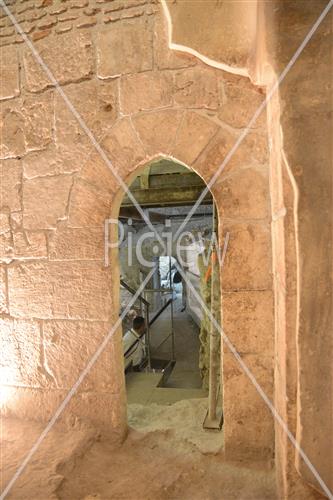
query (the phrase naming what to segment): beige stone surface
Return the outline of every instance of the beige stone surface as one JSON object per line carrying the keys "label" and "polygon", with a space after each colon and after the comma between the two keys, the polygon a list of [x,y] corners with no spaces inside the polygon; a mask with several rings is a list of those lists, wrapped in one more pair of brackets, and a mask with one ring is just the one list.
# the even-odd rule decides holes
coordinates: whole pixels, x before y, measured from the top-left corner
{"label": "beige stone surface", "polygon": [[240,3],[228,0],[220,4],[199,0],[188,2],[175,2],[168,0],[167,4],[170,12],[173,28],[172,42],[188,47],[213,60],[227,64],[235,68],[247,68],[255,50],[256,40],[257,14],[257,4],[255,0]]}
{"label": "beige stone surface", "polygon": [[166,19],[161,12],[155,16],[154,29],[154,61],[158,69],[177,69],[195,65],[197,62],[196,58],[188,54],[169,49],[168,43],[169,44]]}
{"label": "beige stone surface", "polygon": [[263,168],[246,168],[238,171],[231,176],[216,183],[214,187],[216,192],[218,192],[222,201],[220,211],[221,218],[238,219],[263,219],[269,216],[270,211],[269,188],[269,182],[267,168]]}
{"label": "beige stone surface", "polygon": [[188,165],[192,165],[202,151],[209,142],[213,136],[218,130],[218,125],[204,116],[192,111],[187,111],[184,115],[176,137],[175,145],[172,152],[173,156],[182,161]]}
{"label": "beige stone surface", "polygon": [[[216,134],[203,152],[194,164],[194,169],[201,170],[207,175],[207,179],[212,178],[215,173],[219,170],[219,178],[236,171],[238,168],[257,164],[262,165],[267,163],[268,159],[268,153],[267,138],[263,135],[253,132],[249,133],[236,149],[237,140],[239,139],[239,133],[233,132],[227,128],[221,128],[221,130]],[[226,159],[226,162],[222,170],[220,167]],[[226,158],[230,152],[230,157]],[[231,155],[231,150],[234,153]]]}
{"label": "beige stone surface", "polygon": [[[254,115],[265,100],[265,91],[260,88],[255,88],[247,79],[226,74],[223,80],[223,89],[221,107],[218,116],[221,121],[235,128],[244,128],[248,126]],[[264,127],[266,123],[266,108],[264,107],[260,115],[250,128]]]}
{"label": "beige stone surface", "polygon": [[22,175],[22,166],[20,161],[15,159],[11,159],[7,160],[0,161],[0,208],[2,209],[6,208],[12,211],[21,210],[21,202],[20,195]]}
{"label": "beige stone surface", "polygon": [[98,33],[97,40],[97,74],[99,78],[108,78],[117,76],[121,74],[135,73],[152,69],[153,60],[152,47],[152,32],[148,21],[144,19],[139,19],[134,21],[123,20],[114,24],[111,29],[107,29]]}
{"label": "beige stone surface", "polygon": [[152,113],[146,113],[140,114],[134,117],[133,122],[146,151],[150,155],[161,153],[169,153],[175,139],[181,117],[181,113],[173,110],[163,110]]}
{"label": "beige stone surface", "polygon": [[10,386],[12,385],[41,386],[43,377],[40,367],[41,358],[40,349],[40,332],[38,323],[34,321],[28,321],[14,320],[10,318],[0,319],[0,328],[1,334],[0,338],[1,348],[1,361],[2,375],[1,379],[2,383]]}
{"label": "beige stone surface", "polygon": [[81,262],[39,262],[11,265],[8,270],[9,306],[11,315],[18,317],[34,318],[34,317],[47,319],[54,318],[63,318],[97,320],[108,320],[111,308],[110,277],[108,268],[103,268],[103,264],[92,261],[85,261]]}
{"label": "beige stone surface", "polygon": [[[96,352],[100,347],[103,341],[109,334],[113,326],[108,323],[73,321],[44,321],[43,326],[43,335],[47,365],[54,377],[54,382],[49,388],[69,389],[73,386]],[[119,393],[123,379],[122,359],[121,351],[116,345],[119,341],[119,331],[118,338],[112,336],[86,377],[79,389],[79,392],[92,391],[108,392],[110,395]],[[67,369],[68,365],[72,366],[71,373]]]}
{"label": "beige stone surface", "polygon": [[120,93],[121,111],[126,115],[136,113],[143,110],[170,107],[173,103],[173,75],[167,71],[162,72],[148,72],[125,76],[121,78],[120,87]]}
{"label": "beige stone surface", "polygon": [[[118,81],[114,80],[105,82],[96,80],[92,80],[66,86],[66,95],[85,125],[93,136],[99,142],[106,132],[112,127],[118,116]],[[72,156],[78,155],[84,162],[84,154],[90,154],[95,148],[82,126],[67,105],[61,96],[58,93],[55,97],[55,118],[56,140],[58,149],[61,155],[62,150],[71,151]]]}
{"label": "beige stone surface", "polygon": [[54,228],[59,220],[64,219],[67,215],[70,189],[73,183],[72,177],[67,175],[62,175],[58,176],[54,176],[37,178],[29,180],[25,180],[23,184],[23,204],[24,208],[23,217],[23,221],[25,229],[43,229]]}
{"label": "beige stone surface", "polygon": [[179,105],[188,108],[218,109],[220,103],[221,81],[218,80],[216,71],[200,66],[197,67],[180,70],[175,73],[175,88],[174,93],[175,102]]}
{"label": "beige stone surface", "polygon": [[1,49],[0,58],[0,100],[10,98],[16,97],[20,93],[19,72],[19,65],[17,49],[15,46],[7,46]]}
{"label": "beige stone surface", "polygon": [[117,190],[118,186],[118,181],[109,165],[101,155],[99,152],[93,150],[86,159],[81,168],[80,172],[79,177],[91,185],[99,190],[108,192],[109,196]]}
{"label": "beige stone surface", "polygon": [[[274,420],[272,415],[253,384],[248,377],[242,370],[239,364],[231,353],[225,353],[223,359],[224,397],[229,403],[224,408],[224,435],[226,456],[230,458],[250,456],[258,458],[264,458],[273,457],[274,441]],[[260,387],[272,401],[273,396],[274,368],[273,355],[267,356],[260,354],[249,354],[241,356],[245,364],[255,378]]]}
{"label": "beige stone surface", "polygon": [[[93,67],[93,57],[91,37],[89,33],[85,32],[72,32],[61,35],[61,47],[59,44],[59,38],[54,36],[35,42],[35,47],[40,57],[51,72],[59,84],[69,83],[79,81],[92,75]],[[24,84],[27,89],[32,92],[37,92],[53,85],[46,74],[44,69],[36,59],[28,47],[25,47],[23,57],[23,65],[25,72],[25,80]]]}
{"label": "beige stone surface", "polygon": [[106,219],[110,216],[111,210],[111,202],[109,194],[94,187],[82,180],[76,180],[73,186],[69,210],[69,225],[73,227],[80,227],[103,226]]}
{"label": "beige stone surface", "polygon": [[0,131],[2,139],[0,153],[2,158],[21,156],[26,152],[30,151],[43,149],[53,141],[52,131],[53,127],[53,97],[52,93],[47,93],[42,95],[19,98],[3,102],[1,106]]}
{"label": "beige stone surface", "polygon": [[133,126],[128,118],[124,118],[116,124],[105,138],[102,144],[106,151],[111,161],[113,169],[119,174],[122,169],[124,172],[133,170],[139,162],[140,162],[145,158],[146,154],[142,145],[134,130]]}
{"label": "beige stone surface", "polygon": [[221,272],[222,280],[222,289],[227,291],[231,290],[252,289],[271,289],[272,285],[271,276],[271,235],[269,226],[262,224],[234,224],[229,226],[225,224],[224,231],[224,235],[228,230],[230,237],[223,268]]}
{"label": "beige stone surface", "polygon": [[46,233],[39,231],[17,231],[13,233],[13,240],[14,248],[13,257],[16,259],[46,258],[48,253],[47,248],[47,244]]}
{"label": "beige stone surface", "polygon": [[104,260],[104,224],[99,227],[92,227],[74,228],[60,227],[49,235],[49,256],[51,260]]}
{"label": "beige stone surface", "polygon": [[7,291],[7,268],[2,265],[0,265],[0,314],[4,313],[8,313],[8,307],[7,296],[8,298]]}
{"label": "beige stone surface", "polygon": [[[81,150],[76,156],[76,161],[72,161],[73,156],[73,152],[69,152],[63,145],[58,148],[54,145],[50,145],[48,148],[42,151],[32,152],[24,156],[22,160],[24,175],[25,178],[30,179],[37,177],[50,176],[61,174],[70,174],[79,170],[83,156]],[[73,147],[74,151],[78,153],[78,149]]]}
{"label": "beige stone surface", "polygon": [[[272,291],[238,291],[236,292],[225,292],[222,299],[223,315],[223,328],[224,332],[235,348],[241,354],[254,354],[271,355],[274,351],[274,299]],[[227,353],[228,349],[226,344],[224,348]]]}

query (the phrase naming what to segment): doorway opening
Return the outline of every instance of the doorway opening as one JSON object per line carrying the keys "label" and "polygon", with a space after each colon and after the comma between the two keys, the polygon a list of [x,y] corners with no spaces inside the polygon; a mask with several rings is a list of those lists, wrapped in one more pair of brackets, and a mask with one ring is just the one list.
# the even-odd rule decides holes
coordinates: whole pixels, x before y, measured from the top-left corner
{"label": "doorway opening", "polygon": [[[215,319],[219,322],[220,300],[219,273],[215,272],[214,294],[212,296],[211,256],[217,241],[214,232],[217,228],[213,197],[208,193],[203,203],[184,226],[185,218],[205,187],[205,183],[197,174],[175,161],[163,159],[147,165],[130,185],[130,190],[144,211],[154,228],[154,233],[126,195],[123,199],[118,216],[125,236],[119,251],[121,278],[121,310],[127,308],[133,296],[142,283],[147,281],[136,301],[132,305],[123,321],[123,344],[124,364],[128,405],[172,405],[180,401],[199,399],[203,422],[208,406],[210,358],[210,343],[211,321],[207,310],[212,312]],[[217,351],[215,395],[221,407],[221,355],[219,345]],[[161,245],[157,233],[165,244]]]}

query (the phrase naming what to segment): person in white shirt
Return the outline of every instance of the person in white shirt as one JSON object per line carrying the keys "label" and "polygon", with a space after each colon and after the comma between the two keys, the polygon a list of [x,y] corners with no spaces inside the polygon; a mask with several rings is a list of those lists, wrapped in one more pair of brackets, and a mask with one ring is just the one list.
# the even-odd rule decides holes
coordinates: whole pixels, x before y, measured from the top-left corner
{"label": "person in white shirt", "polygon": [[124,334],[123,339],[123,346],[124,360],[125,370],[129,367],[132,362],[133,371],[140,371],[140,366],[145,356],[145,345],[144,336],[146,329],[145,318],[138,316],[133,319],[133,324],[131,329]]}

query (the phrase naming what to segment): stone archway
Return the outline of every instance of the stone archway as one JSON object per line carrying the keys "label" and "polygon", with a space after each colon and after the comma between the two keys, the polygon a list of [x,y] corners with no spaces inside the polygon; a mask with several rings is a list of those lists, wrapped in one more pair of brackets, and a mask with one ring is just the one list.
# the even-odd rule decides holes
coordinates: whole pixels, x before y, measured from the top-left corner
{"label": "stone archway", "polygon": [[[98,139],[111,163],[109,167],[95,150],[59,96],[55,94],[28,52],[23,52],[24,92],[31,92],[23,105],[28,109],[46,109],[45,113],[34,115],[40,128],[31,135],[31,125],[24,113],[18,117],[24,140],[18,145],[5,140],[4,156],[13,177],[12,218],[8,231],[15,244],[4,265],[4,328],[30,355],[26,370],[13,369],[7,381],[13,392],[6,409],[17,416],[49,420],[106,334],[118,319],[119,307],[112,290],[118,279],[117,265],[104,268],[104,222],[119,205],[119,179],[128,184],[142,166],[159,156],[174,158],[191,168],[208,183],[223,161],[264,96],[249,80],[206,66],[193,57],[169,52],[162,16],[156,12],[154,28],[150,17],[118,20],[113,31],[105,25],[96,40],[88,31],[63,35],[63,48],[73,66],[71,72],[60,79],[66,88],[66,94]],[[266,121],[263,117],[248,135],[218,178],[212,189],[218,208],[222,236],[227,229],[231,236],[222,278],[224,311],[223,318],[225,331],[270,397],[273,392],[273,307],[272,302],[269,176]],[[272,417],[230,354],[224,353],[225,440],[227,453],[251,451],[258,455],[271,454],[274,446]],[[105,429],[114,429],[124,434],[126,430],[124,383],[119,364],[121,357],[120,335],[116,333],[65,411],[91,420]],[[37,42],[38,48],[57,78],[62,64],[57,51],[58,45],[57,36]],[[127,54],[130,42],[136,47],[144,34],[143,52],[137,60],[110,60],[108,56],[113,43],[122,44]],[[6,102],[6,116],[9,122],[23,102],[20,96]],[[16,178],[23,179],[20,193],[15,191]],[[81,61],[87,70],[75,73]],[[134,34],[129,42],[128,24]],[[24,236],[32,243],[27,245]]]}

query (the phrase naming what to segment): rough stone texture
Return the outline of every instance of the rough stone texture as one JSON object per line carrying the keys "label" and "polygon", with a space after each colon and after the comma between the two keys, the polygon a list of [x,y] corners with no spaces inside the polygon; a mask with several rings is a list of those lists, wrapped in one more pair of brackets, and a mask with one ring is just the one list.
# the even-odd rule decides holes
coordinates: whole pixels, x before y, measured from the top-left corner
{"label": "rough stone texture", "polygon": [[155,15],[154,34],[154,61],[158,69],[177,69],[195,65],[197,62],[193,56],[172,50],[171,51],[168,47],[167,25],[164,15]]}
{"label": "rough stone texture", "polygon": [[[77,380],[84,369],[101,344],[102,340],[108,335],[111,330],[110,324],[98,322],[66,321],[46,321],[43,325],[43,335],[47,365],[54,378],[54,382],[49,388],[70,389]],[[118,350],[116,344],[121,342],[112,335],[110,340],[85,379],[79,390],[80,392],[91,391],[107,392],[111,394],[117,394],[120,390],[120,385],[123,381],[122,366],[118,366],[116,354]],[[73,368],[69,374],[65,367],[71,364]]]}
{"label": "rough stone texture", "polygon": [[[79,86],[74,84],[66,87],[66,95],[86,126],[92,134],[97,142],[100,142],[116,120],[118,115],[118,81],[102,82],[94,80],[95,81],[81,82]],[[79,123],[61,96],[57,94],[55,100],[55,117],[56,139],[58,153],[66,165],[76,165],[78,170],[88,161],[90,155],[96,151],[94,145],[85,132],[81,123]]]}
{"label": "rough stone texture", "polygon": [[21,204],[20,193],[22,178],[22,170],[21,161],[14,159],[0,161],[0,184],[1,188],[0,193],[1,193],[0,200],[0,209],[6,209],[13,211],[21,210]]}
{"label": "rough stone texture", "polygon": [[218,129],[218,125],[204,116],[197,114],[196,112],[188,111],[183,118],[176,139],[174,148],[172,154],[178,159],[188,165],[192,165],[204,148],[209,142]]}
{"label": "rough stone texture", "polygon": [[118,76],[122,74],[135,73],[152,69],[153,60],[152,47],[152,32],[146,20],[139,19],[134,22],[125,20],[119,22],[112,26],[112,28],[98,33],[97,42],[97,74],[99,78],[108,78]]}
{"label": "rough stone texture", "polygon": [[[61,35],[61,47],[59,44],[59,38],[56,36],[50,37],[45,40],[41,40],[35,43],[35,47],[40,57],[51,72],[59,84],[74,82],[90,76],[93,70],[93,61],[91,37],[88,33],[69,33]],[[25,87],[33,93],[54,85],[46,74],[44,69],[36,59],[28,47],[24,49],[23,59],[23,63],[25,71]]]}
{"label": "rough stone texture", "polygon": [[125,171],[134,169],[137,164],[145,158],[146,154],[141,144],[129,119],[122,119],[117,123],[103,141],[103,147],[105,148],[112,163],[113,168],[119,175],[119,171],[122,167]]}
{"label": "rough stone texture", "polygon": [[42,318],[46,319],[57,318],[85,319],[96,320],[108,320],[112,305],[111,300],[109,277],[109,270],[103,267],[102,263],[85,261],[81,262],[37,262],[26,264],[11,265],[8,269],[9,303],[10,314],[17,317]]}
{"label": "rough stone texture", "polygon": [[[242,128],[247,127],[257,110],[263,103],[265,99],[265,92],[257,89],[250,85],[248,81],[243,78],[237,77],[232,77],[232,75],[228,75],[228,77],[223,79],[223,95],[221,105],[221,109],[218,114],[221,121],[235,128]],[[251,128],[263,127],[266,122],[266,109],[263,108],[262,112],[255,122],[253,124]],[[239,102],[239,107],[234,106],[235,101]]]}
{"label": "rough stone texture", "polygon": [[47,250],[46,233],[38,231],[37,232],[29,231],[18,231],[13,233],[13,242],[14,248],[13,257],[16,259],[26,259],[47,258]]}
{"label": "rough stone texture", "polygon": [[38,96],[23,98],[19,98],[1,103],[1,112],[0,133],[2,138],[0,154],[2,158],[13,157],[20,156],[29,151],[44,149],[53,139],[52,135],[53,119],[53,96],[50,92],[42,96]]}
{"label": "rough stone texture", "polygon": [[20,91],[19,80],[19,69],[18,56],[16,47],[11,46],[7,46],[1,50],[0,57],[0,100],[14,97],[19,95]]}
{"label": "rough stone texture", "polygon": [[168,0],[167,4],[171,15],[173,27],[173,37],[172,42],[188,47],[209,58],[237,68],[247,68],[255,52],[257,17],[257,3],[253,0],[240,4],[232,0],[228,0],[221,4],[208,3],[202,0],[193,2],[175,2]]}
{"label": "rough stone texture", "polygon": [[57,231],[51,233],[49,239],[49,254],[51,260],[95,260],[104,261],[104,224],[100,227],[68,228],[67,227],[61,228],[59,227]]}
{"label": "rough stone texture", "polygon": [[59,220],[64,219],[67,214],[69,195],[73,181],[72,176],[64,176],[45,177],[26,180],[23,184],[23,205],[24,209],[23,216],[23,221],[25,229],[43,229],[54,228]]}
{"label": "rough stone texture", "polygon": [[73,227],[86,227],[96,226],[103,227],[104,221],[110,216],[111,210],[111,204],[109,194],[101,191],[86,183],[85,181],[77,180],[74,184],[71,195],[71,200],[69,210],[69,225]]}
{"label": "rough stone texture", "polygon": [[[269,186],[269,182],[266,168],[262,169],[248,168],[239,171],[230,177],[227,178],[215,185],[215,189],[223,199],[220,212],[222,218],[239,219],[263,219],[269,216],[270,206],[267,197],[267,193]],[[254,203],[252,189],[255,185],[256,193],[256,198]]]}
{"label": "rough stone texture", "polygon": [[146,113],[138,115],[133,119],[134,125],[143,144],[145,149],[149,155],[155,155],[160,152],[167,153],[169,152],[175,139],[181,117],[181,113],[173,110],[165,110],[161,111],[157,111],[154,113]]}
{"label": "rough stone texture", "polygon": [[145,73],[126,76],[121,78],[121,92],[120,96],[121,102],[121,111],[125,114],[130,114],[145,110],[169,107],[173,104],[173,78],[171,72],[147,72]]}
{"label": "rough stone texture", "polygon": [[[242,355],[245,354],[254,354],[271,355],[274,351],[274,317],[272,314],[274,303],[272,291],[242,291],[223,293],[223,328],[225,333],[238,352]],[[225,347],[226,351],[229,349]]]}
{"label": "rough stone texture", "polygon": [[7,271],[5,267],[4,266],[0,266],[0,314],[4,313],[8,313],[7,290]]}
{"label": "rough stone texture", "polygon": [[229,231],[230,237],[224,264],[222,271],[222,284],[223,290],[254,289],[262,290],[270,289],[272,285],[271,280],[271,252],[270,231],[269,227],[259,224],[235,224],[224,227],[224,235]]}
{"label": "rough stone texture", "polygon": [[1,335],[0,339],[1,345],[1,359],[0,366],[2,383],[8,385],[14,385],[41,386],[42,382],[42,375],[40,367],[41,358],[40,351],[40,333],[38,323],[33,321],[25,321],[0,318],[0,325]]}
{"label": "rough stone texture", "polygon": [[[263,459],[272,456],[274,441],[274,419],[258,392],[248,377],[242,370],[238,362],[231,353],[225,353],[223,360],[224,369],[223,373],[224,381],[224,396],[229,402],[224,411],[225,454],[230,458],[259,457]],[[248,354],[241,357],[245,364],[254,376],[260,387],[271,400],[273,396],[273,368],[272,357]]]}
{"label": "rough stone texture", "polygon": [[215,71],[211,70],[207,71],[205,68],[198,66],[198,67],[181,70],[176,72],[175,77],[175,101],[178,105],[191,108],[217,109],[219,107],[220,99],[220,94],[219,83]]}
{"label": "rough stone texture", "polygon": [[[266,136],[254,132],[248,134],[244,140],[240,144],[231,156],[226,160],[227,155],[234,147],[240,135],[223,128],[216,134],[198,159],[194,164],[194,169],[204,171],[206,176],[206,180],[210,180],[215,173],[219,171],[219,179],[226,175],[236,171],[240,167],[267,163],[268,159],[268,155],[267,140]],[[223,169],[220,168],[226,159]]]}

